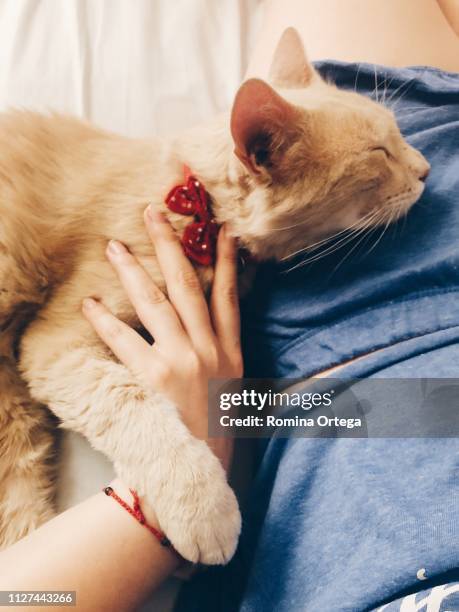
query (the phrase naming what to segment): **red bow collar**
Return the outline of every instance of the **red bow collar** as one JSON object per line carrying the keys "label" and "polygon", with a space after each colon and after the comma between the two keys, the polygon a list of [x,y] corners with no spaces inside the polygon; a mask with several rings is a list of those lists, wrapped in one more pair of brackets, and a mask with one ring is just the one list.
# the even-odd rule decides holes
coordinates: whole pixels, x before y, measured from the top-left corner
{"label": "red bow collar", "polygon": [[201,182],[192,175],[190,169],[185,164],[184,171],[185,184],[177,185],[171,189],[166,198],[165,202],[169,209],[176,213],[189,216],[194,215],[194,221],[186,226],[181,240],[185,253],[188,258],[204,266],[213,264],[215,260],[218,226],[213,216],[210,204],[210,197]]}

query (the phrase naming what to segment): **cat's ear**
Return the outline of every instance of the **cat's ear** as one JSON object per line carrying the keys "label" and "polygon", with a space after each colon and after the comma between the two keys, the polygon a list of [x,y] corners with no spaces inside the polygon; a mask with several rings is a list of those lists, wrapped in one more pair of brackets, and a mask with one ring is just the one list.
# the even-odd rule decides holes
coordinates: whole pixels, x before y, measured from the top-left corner
{"label": "cat's ear", "polygon": [[318,75],[308,60],[299,33],[293,27],[289,27],[283,33],[280,39],[274,54],[269,74],[269,80],[275,87],[286,88],[305,88]]}
{"label": "cat's ear", "polygon": [[270,173],[276,167],[276,163],[285,149],[291,142],[291,135],[294,130],[298,120],[298,109],[285,100],[266,83],[259,79],[250,79],[243,83],[236,95],[231,114],[231,131],[235,146],[234,152],[249,170],[255,174]]}

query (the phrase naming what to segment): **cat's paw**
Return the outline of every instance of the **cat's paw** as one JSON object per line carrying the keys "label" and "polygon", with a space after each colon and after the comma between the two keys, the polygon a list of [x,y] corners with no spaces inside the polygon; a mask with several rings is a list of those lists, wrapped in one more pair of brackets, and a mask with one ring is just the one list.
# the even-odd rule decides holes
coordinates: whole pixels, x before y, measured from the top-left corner
{"label": "cat's paw", "polygon": [[202,441],[197,443],[202,445],[197,457],[195,452],[190,452],[190,456],[185,452],[176,462],[168,480],[163,484],[160,499],[156,498],[153,504],[159,523],[179,554],[193,563],[214,564],[226,564],[235,552],[241,527],[241,518],[236,496],[227,482],[225,473],[219,461]]}

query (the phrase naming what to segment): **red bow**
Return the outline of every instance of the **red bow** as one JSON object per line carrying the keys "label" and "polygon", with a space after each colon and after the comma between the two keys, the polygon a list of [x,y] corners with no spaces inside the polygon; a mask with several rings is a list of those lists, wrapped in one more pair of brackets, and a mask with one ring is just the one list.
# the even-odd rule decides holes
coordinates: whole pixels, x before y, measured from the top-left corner
{"label": "red bow", "polygon": [[189,168],[185,165],[184,170],[186,184],[175,186],[167,195],[165,202],[169,209],[176,213],[189,216],[193,215],[195,220],[186,226],[181,240],[185,253],[189,259],[206,266],[215,263],[216,243],[218,231],[218,226],[213,217],[210,205],[210,199],[209,195],[199,180],[192,176]]}

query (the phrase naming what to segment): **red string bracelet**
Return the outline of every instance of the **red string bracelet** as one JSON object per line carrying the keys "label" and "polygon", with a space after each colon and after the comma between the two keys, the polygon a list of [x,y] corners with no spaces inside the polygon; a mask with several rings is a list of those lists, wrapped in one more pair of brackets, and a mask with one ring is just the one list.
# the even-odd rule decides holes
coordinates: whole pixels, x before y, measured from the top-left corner
{"label": "red string bracelet", "polygon": [[103,489],[103,491],[106,495],[113,498],[116,501],[130,514],[141,524],[149,530],[162,546],[172,548],[172,545],[170,541],[164,533],[147,523],[144,515],[140,507],[139,498],[135,490],[129,489],[133,497],[133,509],[121,498],[115,492],[112,487],[108,486]]}

